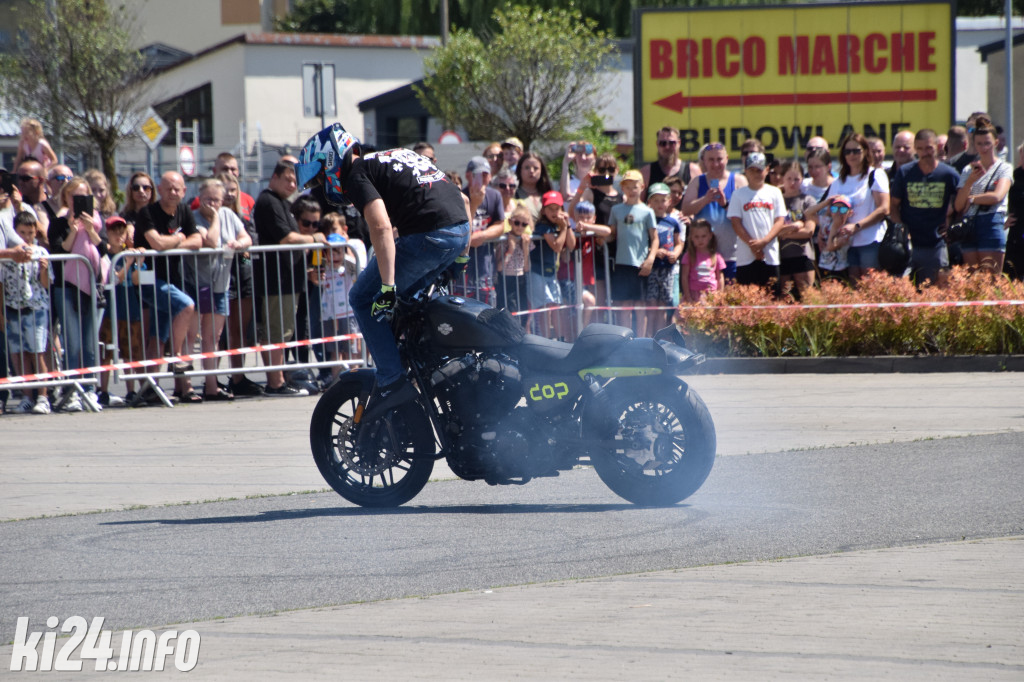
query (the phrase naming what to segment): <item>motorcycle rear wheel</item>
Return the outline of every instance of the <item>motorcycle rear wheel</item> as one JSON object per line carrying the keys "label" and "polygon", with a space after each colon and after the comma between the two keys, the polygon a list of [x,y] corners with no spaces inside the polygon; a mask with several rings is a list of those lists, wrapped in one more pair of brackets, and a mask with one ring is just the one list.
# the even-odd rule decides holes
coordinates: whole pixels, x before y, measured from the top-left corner
{"label": "motorcycle rear wheel", "polygon": [[675,379],[664,380],[614,381],[606,387],[612,417],[619,421],[619,431],[606,447],[591,453],[591,461],[600,478],[617,495],[635,504],[645,506],[668,506],[682,501],[698,490],[712,471],[716,450],[716,436],[712,419],[702,399],[684,383]]}
{"label": "motorcycle rear wheel", "polygon": [[354,425],[353,418],[363,387],[362,382],[341,380],[329,389],[320,399],[314,411],[310,426],[310,442],[315,462],[325,481],[345,499],[364,507],[397,507],[414,498],[427,483],[433,468],[434,444],[431,425],[418,401],[410,402],[375,422]]}

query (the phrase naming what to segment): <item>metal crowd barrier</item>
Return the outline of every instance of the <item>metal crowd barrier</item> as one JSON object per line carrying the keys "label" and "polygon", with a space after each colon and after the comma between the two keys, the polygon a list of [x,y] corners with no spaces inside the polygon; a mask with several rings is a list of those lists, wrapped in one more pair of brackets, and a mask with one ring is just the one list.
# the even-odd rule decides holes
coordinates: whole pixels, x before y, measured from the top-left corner
{"label": "metal crowd barrier", "polygon": [[[95,411],[94,405],[87,399],[85,386],[97,384],[94,367],[99,356],[98,330],[102,312],[96,303],[100,288],[95,270],[87,258],[77,254],[52,254],[45,257],[54,276],[49,285],[49,302],[41,316],[29,306],[15,308],[7,306],[7,296],[3,296],[3,323],[0,327],[0,346],[4,354],[0,362],[0,400],[7,402],[9,392],[51,388],[62,389],[59,398],[52,400],[54,411],[63,406],[77,394],[84,410]],[[0,270],[5,271],[19,264],[9,259],[0,259]],[[93,282],[92,291],[86,292],[78,287]],[[0,275],[0,285],[8,278]],[[29,286],[39,286],[36,280]],[[32,262],[38,264],[39,258],[34,258]]]}

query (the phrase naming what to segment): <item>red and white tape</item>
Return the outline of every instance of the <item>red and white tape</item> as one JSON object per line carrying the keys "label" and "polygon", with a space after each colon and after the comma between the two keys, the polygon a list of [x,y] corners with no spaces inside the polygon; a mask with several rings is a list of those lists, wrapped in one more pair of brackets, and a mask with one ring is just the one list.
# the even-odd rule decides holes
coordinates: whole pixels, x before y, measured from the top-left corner
{"label": "red and white tape", "polygon": [[348,334],[328,337],[245,347],[241,348],[144,360],[119,363],[12,377],[0,378],[0,386],[26,382],[75,377],[118,370],[146,368],[165,364],[234,356],[272,350],[279,350],[363,338],[358,334]]}

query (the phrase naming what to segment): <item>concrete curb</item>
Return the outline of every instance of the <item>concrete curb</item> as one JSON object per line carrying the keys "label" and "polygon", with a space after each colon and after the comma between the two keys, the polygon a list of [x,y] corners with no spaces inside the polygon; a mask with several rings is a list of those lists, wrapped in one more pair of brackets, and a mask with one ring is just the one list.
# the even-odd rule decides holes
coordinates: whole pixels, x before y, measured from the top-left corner
{"label": "concrete curb", "polygon": [[694,374],[789,374],[808,373],[831,374],[894,373],[1018,372],[1024,371],[1024,355],[986,355],[966,356],[882,356],[860,357],[802,357],[780,358],[709,358],[695,369]]}

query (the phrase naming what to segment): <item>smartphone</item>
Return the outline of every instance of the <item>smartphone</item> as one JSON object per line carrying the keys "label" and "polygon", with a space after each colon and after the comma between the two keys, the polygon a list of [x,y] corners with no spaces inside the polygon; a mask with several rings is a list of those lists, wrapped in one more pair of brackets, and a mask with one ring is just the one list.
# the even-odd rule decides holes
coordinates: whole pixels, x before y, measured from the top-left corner
{"label": "smartphone", "polygon": [[591,175],[591,186],[608,186],[612,185],[613,181],[613,177],[609,175]]}
{"label": "smartphone", "polygon": [[0,186],[4,192],[9,195],[13,193],[17,177],[16,174],[5,172],[0,181]]}
{"label": "smartphone", "polygon": [[91,216],[94,212],[94,197],[90,195],[81,196],[80,194],[73,197],[73,212],[74,216],[86,214]]}
{"label": "smartphone", "polygon": [[718,188],[720,184],[720,180],[718,179],[708,179],[708,182],[709,188]]}

